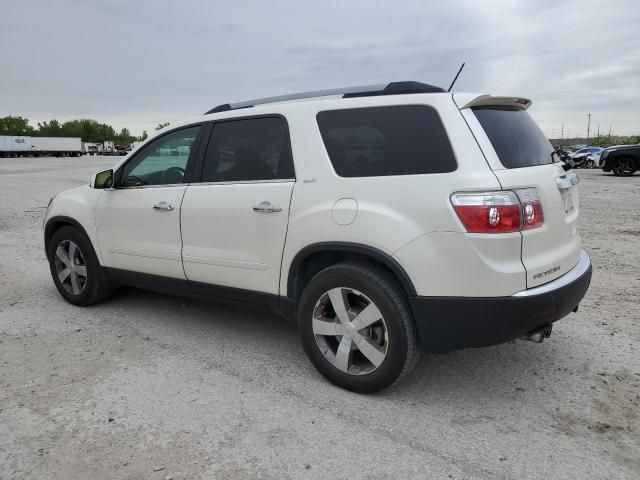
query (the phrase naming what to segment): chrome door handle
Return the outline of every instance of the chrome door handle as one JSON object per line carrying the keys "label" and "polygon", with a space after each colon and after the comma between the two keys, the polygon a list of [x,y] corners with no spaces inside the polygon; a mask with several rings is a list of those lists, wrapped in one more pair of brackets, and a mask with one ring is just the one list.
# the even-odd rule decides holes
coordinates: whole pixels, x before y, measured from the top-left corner
{"label": "chrome door handle", "polygon": [[282,206],[280,205],[275,205],[270,202],[266,201],[264,201],[254,206],[253,209],[254,211],[262,213],[268,213],[281,212],[282,210]]}
{"label": "chrome door handle", "polygon": [[153,206],[154,211],[155,210],[166,211],[171,211],[175,209],[175,206],[166,202],[163,201]]}

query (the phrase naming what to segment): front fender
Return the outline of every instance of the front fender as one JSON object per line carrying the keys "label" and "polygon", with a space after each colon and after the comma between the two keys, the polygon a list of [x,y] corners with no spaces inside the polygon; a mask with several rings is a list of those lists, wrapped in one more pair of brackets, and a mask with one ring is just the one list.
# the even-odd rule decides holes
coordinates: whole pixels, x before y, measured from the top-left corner
{"label": "front fender", "polygon": [[62,192],[54,198],[45,215],[44,228],[45,254],[48,250],[48,244],[54,232],[58,226],[66,224],[74,226],[85,233],[92,245],[100,263],[102,264],[102,260],[96,233],[95,214],[95,208],[98,201],[104,190],[95,190],[86,185]]}

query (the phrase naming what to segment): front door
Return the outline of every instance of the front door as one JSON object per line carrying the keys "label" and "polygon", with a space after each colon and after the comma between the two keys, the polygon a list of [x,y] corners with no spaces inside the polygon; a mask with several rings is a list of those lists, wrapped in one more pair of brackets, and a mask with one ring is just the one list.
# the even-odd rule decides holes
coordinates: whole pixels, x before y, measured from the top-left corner
{"label": "front door", "polygon": [[115,175],[115,188],[103,191],[96,208],[96,220],[99,242],[104,266],[108,267],[181,279],[185,278],[181,258],[180,209],[194,159],[200,126],[192,126],[170,132],[149,143],[118,169]]}
{"label": "front door", "polygon": [[211,285],[241,289],[270,294],[278,294],[280,269],[288,222],[290,201],[295,181],[287,125],[283,117],[268,117],[239,119],[215,123],[207,149],[200,183],[190,183],[184,197],[181,215],[184,270],[194,288],[212,293]]}

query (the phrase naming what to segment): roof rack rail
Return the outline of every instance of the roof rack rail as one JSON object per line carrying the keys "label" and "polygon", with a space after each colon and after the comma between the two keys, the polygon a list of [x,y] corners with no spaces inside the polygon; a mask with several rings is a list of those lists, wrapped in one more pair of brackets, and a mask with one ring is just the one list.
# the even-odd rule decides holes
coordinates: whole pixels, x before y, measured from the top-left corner
{"label": "roof rack rail", "polygon": [[330,96],[342,96],[342,98],[348,98],[402,94],[429,93],[438,93],[447,92],[443,88],[419,82],[411,81],[404,81],[400,82],[393,82],[386,84],[352,87],[339,88],[304,92],[278,96],[262,98],[253,100],[219,105],[208,111],[205,114],[221,112],[251,107],[264,104]]}

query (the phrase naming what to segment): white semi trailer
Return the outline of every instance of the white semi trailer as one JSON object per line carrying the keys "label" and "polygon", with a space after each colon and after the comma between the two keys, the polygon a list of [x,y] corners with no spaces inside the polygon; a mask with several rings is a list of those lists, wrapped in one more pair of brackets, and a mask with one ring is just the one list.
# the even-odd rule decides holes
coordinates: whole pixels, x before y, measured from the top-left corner
{"label": "white semi trailer", "polygon": [[80,156],[82,152],[82,143],[80,138],[68,137],[40,137],[18,136],[0,136],[0,156],[5,157],[30,156]]}
{"label": "white semi trailer", "polygon": [[82,143],[81,138],[77,137],[32,137],[32,150],[35,155],[42,156],[81,156],[82,152]]}
{"label": "white semi trailer", "polygon": [[0,156],[5,157],[12,157],[29,155],[32,149],[31,141],[31,137],[25,136],[0,136]]}

